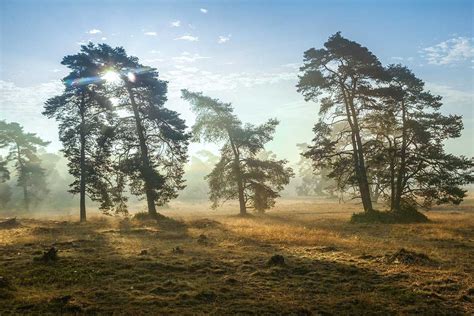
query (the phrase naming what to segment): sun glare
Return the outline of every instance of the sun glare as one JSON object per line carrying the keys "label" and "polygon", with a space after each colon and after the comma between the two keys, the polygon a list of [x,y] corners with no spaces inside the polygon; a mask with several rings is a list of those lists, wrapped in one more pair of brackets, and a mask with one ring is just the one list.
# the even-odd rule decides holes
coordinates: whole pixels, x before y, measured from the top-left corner
{"label": "sun glare", "polygon": [[128,72],[127,77],[130,82],[135,82],[136,78],[135,74],[131,72]]}
{"label": "sun glare", "polygon": [[116,83],[120,82],[121,78],[119,74],[117,72],[113,71],[108,71],[100,78],[104,79],[107,83]]}
{"label": "sun glare", "polygon": [[109,99],[112,105],[114,106],[118,106],[120,103],[120,102],[119,98],[113,97],[112,97]]}

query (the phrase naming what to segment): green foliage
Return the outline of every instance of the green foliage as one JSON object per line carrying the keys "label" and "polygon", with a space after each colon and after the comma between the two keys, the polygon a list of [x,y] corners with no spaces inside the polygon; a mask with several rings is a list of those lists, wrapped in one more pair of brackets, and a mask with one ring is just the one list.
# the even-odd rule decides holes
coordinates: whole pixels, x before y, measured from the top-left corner
{"label": "green foliage", "polygon": [[385,212],[374,210],[370,212],[354,213],[351,218],[351,223],[369,223],[396,224],[419,223],[424,223],[429,221],[427,217],[422,213],[415,210],[403,210],[395,212]]}
{"label": "green foliage", "polygon": [[[63,79],[64,87],[62,94],[49,99],[45,104],[43,114],[49,118],[55,118],[59,124],[59,138],[63,145],[62,151],[68,162],[69,173],[73,176],[73,181],[70,185],[70,192],[74,194],[86,195],[93,201],[99,202],[101,209],[106,213],[112,210],[116,212],[126,212],[124,205],[124,198],[117,199],[115,193],[120,186],[120,182],[114,184],[112,176],[113,171],[111,157],[112,143],[114,136],[114,125],[116,119],[112,110],[112,105],[104,88],[101,80],[93,80],[89,78],[96,78],[101,68],[100,64],[94,61],[95,56],[92,52],[95,47],[91,43],[87,46],[82,46],[80,54],[64,56],[62,63],[70,69],[70,73]],[[81,208],[85,210],[85,205],[81,205]]]}
{"label": "green foliage", "polygon": [[10,173],[7,166],[8,162],[7,160],[2,160],[2,158],[0,155],[0,183],[6,182],[6,181],[10,179]]}
{"label": "green foliage", "polygon": [[[167,83],[159,79],[157,70],[140,64],[138,58],[127,55],[124,49],[120,47],[113,48],[105,44],[97,45],[91,43],[81,47],[80,53],[64,57],[62,63],[72,70],[63,80],[65,87],[63,94],[48,100],[45,106],[44,115],[57,119],[60,123],[60,138],[64,146],[64,152],[69,161],[69,169],[74,178],[70,192],[81,194],[81,213],[85,209],[83,197],[85,193],[93,200],[100,203],[100,208],[107,213],[111,211],[127,212],[125,190],[128,185],[132,194],[139,196],[146,195],[150,213],[156,213],[155,204],[162,205],[176,196],[178,191],[184,188],[183,166],[187,158],[186,152],[190,135],[185,132],[186,127],[184,122],[177,113],[164,107],[166,101]],[[105,74],[115,72],[120,82],[107,82]]]}
{"label": "green foliage", "polygon": [[[10,173],[7,169],[7,163],[12,162],[16,172],[17,182],[17,186],[22,188],[23,192],[24,209],[28,211],[31,203],[36,203],[43,199],[48,192],[46,183],[44,170],[41,166],[41,161],[37,154],[37,149],[43,147],[50,143],[44,141],[33,133],[28,133],[24,132],[23,127],[14,122],[8,123],[4,121],[0,121],[0,148],[7,148],[8,154],[5,161],[1,162],[2,179],[6,180],[10,177]],[[5,199],[9,199],[10,194],[8,189],[4,188],[3,194]]]}
{"label": "green foliage", "polygon": [[[322,49],[311,48],[304,53],[304,64],[300,69],[302,74],[297,85],[297,91],[301,93],[307,101],[320,101],[320,117],[313,130],[315,134],[312,145],[303,155],[307,158],[313,159],[315,170],[327,169],[332,170],[328,176],[335,179],[337,189],[341,191],[353,188],[358,191],[366,211],[372,210],[369,179],[367,167],[364,135],[365,131],[364,120],[375,84],[387,76],[380,62],[368,49],[355,42],[346,39],[338,32],[329,38]],[[340,168],[349,162],[350,167]]]}
{"label": "green foliage", "polygon": [[242,213],[248,208],[261,212],[274,206],[275,200],[293,175],[292,169],[286,166],[287,160],[277,160],[273,157],[259,157],[264,151],[264,145],[272,140],[275,129],[278,124],[278,120],[272,119],[261,125],[244,124],[234,115],[232,105],[204,96],[200,93],[195,93],[183,90],[181,96],[192,104],[192,109],[196,115],[196,122],[192,129],[195,140],[201,140],[222,143],[221,156],[211,173],[206,177],[208,181],[210,190],[209,196],[214,208],[226,200],[239,199]]}
{"label": "green foliage", "polygon": [[[463,128],[462,117],[454,115],[444,115],[439,112],[442,105],[441,97],[432,94],[424,89],[424,82],[418,78],[406,67],[399,65],[389,65],[386,70],[389,77],[385,82],[386,88],[377,91],[377,105],[368,116],[367,122],[371,132],[375,137],[371,150],[373,163],[372,174],[380,180],[387,199],[391,201],[391,209],[397,211],[403,211],[408,200],[413,208],[418,204],[427,207],[436,204],[448,203],[459,204],[465,196],[466,191],[462,186],[473,182],[472,169],[474,165],[472,160],[462,156],[458,157],[446,153],[444,149],[444,142],[449,139],[459,137]],[[390,168],[384,168],[383,163],[376,164],[377,159],[381,162],[389,162]]]}
{"label": "green foliage", "polygon": [[119,158],[117,168],[123,176],[127,178],[131,193],[138,196],[146,195],[150,213],[155,212],[154,204],[161,205],[178,196],[178,192],[184,188],[184,165],[187,160],[187,149],[190,137],[186,130],[186,125],[177,112],[167,109],[164,105],[166,101],[167,83],[159,78],[158,72],[154,69],[140,64],[138,58],[127,55],[122,47],[113,48],[102,43],[96,47],[90,48],[91,54],[95,55],[99,63],[104,64],[103,71],[113,70],[119,73],[122,81],[116,85],[106,85],[108,93],[120,101],[116,107],[124,113],[118,120],[116,128],[117,137],[116,152]]}
{"label": "green foliage", "polygon": [[449,203],[458,204],[464,199],[466,191],[461,187],[474,181],[473,172],[474,163],[472,159],[447,154],[444,149],[444,142],[449,139],[459,137],[463,128],[461,116],[440,114],[441,98],[424,89],[424,82],[418,78],[406,67],[399,65],[390,65],[385,69],[373,54],[366,48],[335,33],[324,45],[322,49],[310,49],[304,53],[304,64],[297,89],[306,99],[320,102],[320,117],[313,130],[315,135],[311,146],[303,153],[304,157],[311,159],[315,170],[330,170],[328,176],[334,180],[338,189],[342,191],[355,190],[355,197],[361,197],[366,212],[371,210],[370,200],[380,196],[390,202],[390,210],[404,212],[406,201],[410,201],[410,209],[419,205],[428,207],[434,204]]}

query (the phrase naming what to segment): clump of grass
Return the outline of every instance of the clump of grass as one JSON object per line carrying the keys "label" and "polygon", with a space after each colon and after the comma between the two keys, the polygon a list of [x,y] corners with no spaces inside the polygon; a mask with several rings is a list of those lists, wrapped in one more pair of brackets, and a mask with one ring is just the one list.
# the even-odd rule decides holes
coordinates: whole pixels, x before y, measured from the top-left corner
{"label": "clump of grass", "polygon": [[5,277],[1,276],[0,277],[0,299],[9,299],[13,297],[12,291],[16,290],[15,289],[11,283],[10,280]]}
{"label": "clump of grass", "polygon": [[275,255],[274,255],[267,261],[267,265],[270,266],[284,266],[285,264],[285,260],[284,256],[277,254]]}
{"label": "clump of grass", "polygon": [[400,263],[408,265],[416,265],[414,264],[423,265],[429,265],[435,262],[425,254],[412,251],[401,248],[396,252],[390,255],[387,255],[385,259],[386,263]]}
{"label": "clump of grass", "polygon": [[394,212],[385,212],[374,210],[370,212],[354,213],[351,218],[351,223],[372,223],[395,224],[418,223],[425,223],[430,221],[425,215],[420,212],[416,210],[405,210]]}
{"label": "clump of grass", "polygon": [[147,212],[137,212],[133,217],[133,219],[140,221],[158,220],[166,217],[164,215],[158,214],[154,216]]}

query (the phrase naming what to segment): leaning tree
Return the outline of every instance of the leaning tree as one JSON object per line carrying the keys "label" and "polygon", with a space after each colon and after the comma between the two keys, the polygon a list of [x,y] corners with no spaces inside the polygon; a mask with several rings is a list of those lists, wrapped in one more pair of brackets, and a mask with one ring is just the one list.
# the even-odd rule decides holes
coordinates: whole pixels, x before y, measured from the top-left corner
{"label": "leaning tree", "polygon": [[273,206],[280,192],[289,181],[293,174],[292,168],[286,167],[287,160],[277,160],[271,157],[258,156],[264,151],[264,145],[273,139],[275,128],[278,124],[278,120],[272,119],[261,125],[243,124],[234,113],[230,103],[224,103],[198,93],[182,90],[182,98],[192,103],[192,110],[197,116],[192,130],[195,141],[213,142],[222,144],[220,159],[212,171],[207,177],[210,189],[210,199],[213,203],[213,207],[217,207],[220,202],[238,198],[240,209],[240,214],[245,215],[248,208],[252,208],[259,212],[263,212]]}
{"label": "leaning tree", "polygon": [[32,202],[37,202],[43,198],[48,192],[45,179],[45,174],[44,170],[41,166],[41,161],[37,154],[37,150],[49,144],[49,142],[44,141],[33,133],[27,133],[20,124],[14,122],[8,123],[5,121],[0,121],[0,148],[7,148],[8,152],[6,159],[7,162],[13,162],[17,177],[17,185],[22,188],[23,196],[24,209],[28,211]]}

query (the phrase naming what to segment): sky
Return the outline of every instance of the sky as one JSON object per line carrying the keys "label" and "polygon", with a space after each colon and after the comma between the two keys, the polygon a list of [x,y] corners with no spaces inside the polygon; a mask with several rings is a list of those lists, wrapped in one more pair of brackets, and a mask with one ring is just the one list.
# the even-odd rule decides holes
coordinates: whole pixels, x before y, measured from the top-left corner
{"label": "sky", "polygon": [[[444,104],[442,112],[462,115],[465,128],[462,137],[448,142],[447,150],[455,154],[474,156],[474,21],[473,1],[416,1],[191,1],[97,1],[66,0],[60,1],[44,0],[40,1],[0,0],[0,119],[18,122],[44,139],[52,141],[47,150],[54,152],[60,149],[56,122],[41,116],[43,104],[48,98],[60,93],[62,88],[60,80],[68,71],[60,63],[65,55],[78,53],[81,45],[89,41],[124,47],[128,53],[140,58],[141,63],[158,69],[161,78],[169,81],[168,107],[179,112],[190,127],[195,119],[187,103],[180,99],[180,90],[184,88],[211,96],[233,104],[237,115],[245,122],[260,124],[273,117],[280,120],[274,140],[266,146],[280,157],[295,162],[300,158],[296,143],[311,142],[313,125],[317,120],[318,104],[306,101],[296,91],[298,68],[302,63],[304,51],[312,47],[320,48],[329,36],[339,31],[346,37],[368,47],[384,64],[401,63],[407,66],[420,78],[425,81],[428,89],[443,97]],[[218,147],[211,144],[193,144],[190,149],[192,154],[203,148],[215,151]]]}

